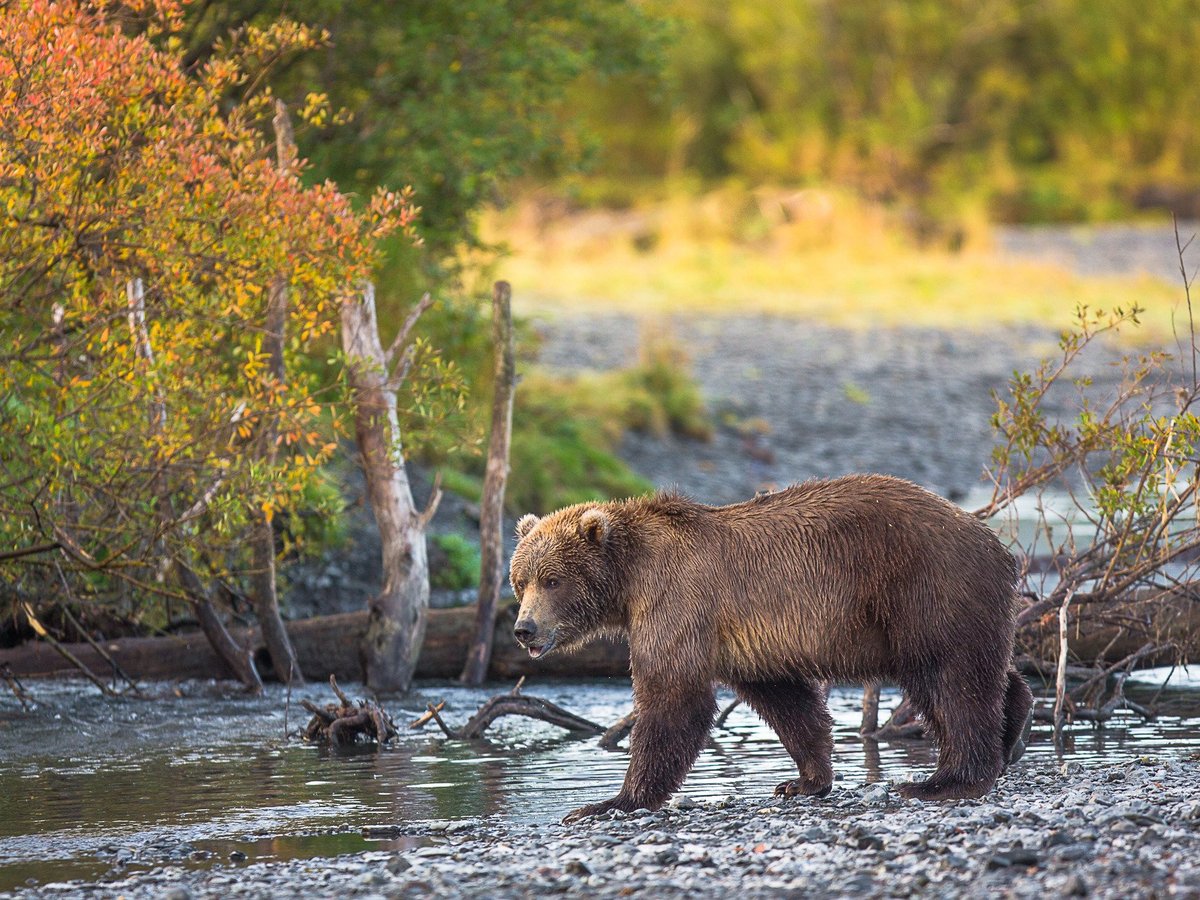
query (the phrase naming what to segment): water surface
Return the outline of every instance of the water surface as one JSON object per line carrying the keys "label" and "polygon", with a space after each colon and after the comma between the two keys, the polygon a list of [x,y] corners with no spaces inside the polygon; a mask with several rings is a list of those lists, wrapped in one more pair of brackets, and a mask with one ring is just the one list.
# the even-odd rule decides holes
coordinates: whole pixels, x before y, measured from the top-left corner
{"label": "water surface", "polygon": [[[620,786],[628,756],[599,750],[594,738],[573,737],[548,724],[522,718],[499,719],[482,742],[448,741],[434,726],[418,732],[403,728],[399,740],[383,751],[367,745],[334,750],[284,738],[286,693],[276,686],[257,699],[227,694],[227,685],[152,686],[162,700],[105,700],[84,684],[61,682],[32,684],[39,708],[22,713],[10,696],[0,701],[0,889],[80,878],[115,877],[166,863],[205,866],[416,846],[421,840],[402,836],[370,841],[363,828],[438,820],[458,821],[463,828],[483,827],[486,816],[531,823],[555,820],[580,804],[611,796]],[[1116,718],[1102,729],[1076,726],[1067,748],[1069,758],[1084,764],[1186,752],[1200,746],[1200,671],[1176,673],[1158,703],[1171,713],[1147,724],[1132,716]],[[738,707],[699,759],[682,792],[699,800],[735,794],[769,796],[775,784],[795,772],[775,737],[750,710]],[[829,700],[835,719],[835,769],[841,786],[927,774],[935,754],[926,742],[905,740],[876,746],[858,739],[860,691],[838,687]],[[629,710],[629,680],[613,679],[602,683],[529,682],[525,690],[607,725]],[[446,719],[459,725],[502,685],[476,690],[449,684],[427,684],[411,695],[384,702],[399,723],[406,724],[431,701],[447,700]],[[1047,730],[1035,729],[1026,765],[1059,766]],[[296,704],[301,695],[324,704],[328,689],[312,685],[292,698],[285,724],[293,733],[307,718]],[[1145,701],[1155,694],[1165,670],[1137,676],[1127,692]],[[899,699],[885,690],[885,708]]]}

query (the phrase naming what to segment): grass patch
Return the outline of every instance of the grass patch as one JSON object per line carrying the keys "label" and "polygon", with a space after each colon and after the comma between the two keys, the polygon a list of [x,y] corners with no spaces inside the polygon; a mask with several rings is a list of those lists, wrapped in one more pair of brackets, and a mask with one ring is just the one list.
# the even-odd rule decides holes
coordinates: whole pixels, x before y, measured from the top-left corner
{"label": "grass patch", "polygon": [[464,472],[450,467],[445,467],[440,470],[443,476],[442,483],[443,488],[475,503],[481,502],[483,489],[483,482],[482,477]]}
{"label": "grass patch", "polygon": [[480,576],[481,556],[479,547],[464,537],[454,533],[433,535],[430,540],[430,582],[432,587],[447,589],[460,590],[478,587]]}
{"label": "grass patch", "polygon": [[1139,335],[1147,341],[1169,336],[1180,293],[1176,287],[1148,277],[1092,278],[1078,276],[1054,265],[1003,259],[989,249],[986,226],[967,230],[962,251],[917,247],[890,213],[834,191],[751,191],[728,188],[703,195],[662,200],[627,210],[578,210],[549,219],[527,203],[485,217],[486,236],[506,243],[512,252],[500,267],[500,274],[522,288],[515,293],[528,308],[621,310],[647,314],[755,312],[805,317],[852,328],[901,325],[967,329],[1022,322],[1069,327],[1079,304],[1102,310],[1137,303],[1147,309]]}

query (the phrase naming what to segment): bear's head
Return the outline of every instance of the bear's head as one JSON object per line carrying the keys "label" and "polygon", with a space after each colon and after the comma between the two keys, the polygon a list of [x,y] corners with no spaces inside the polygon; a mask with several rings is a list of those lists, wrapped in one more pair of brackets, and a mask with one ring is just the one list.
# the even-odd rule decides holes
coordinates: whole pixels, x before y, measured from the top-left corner
{"label": "bear's head", "polygon": [[518,543],[511,562],[510,580],[520,606],[514,632],[517,639],[528,651],[536,659],[552,650],[582,643],[608,626],[613,618],[615,586],[610,552],[613,528],[613,511],[592,503],[564,509],[540,519],[532,514],[524,516],[517,524]]}

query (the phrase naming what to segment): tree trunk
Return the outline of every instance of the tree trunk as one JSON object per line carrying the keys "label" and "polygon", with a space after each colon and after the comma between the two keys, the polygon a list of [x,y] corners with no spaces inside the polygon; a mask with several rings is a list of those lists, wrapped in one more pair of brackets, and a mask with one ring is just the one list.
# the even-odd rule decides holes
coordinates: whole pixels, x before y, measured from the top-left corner
{"label": "tree trunk", "polygon": [[262,693],[263,685],[253,661],[252,650],[236,641],[226,628],[221,618],[199,578],[184,564],[176,559],[173,565],[177,578],[189,598],[198,622],[211,647],[232,674],[252,693]]}
{"label": "tree trunk", "polygon": [[[282,682],[300,685],[304,683],[303,675],[280,614],[277,590],[275,540],[272,516],[264,510],[255,510],[250,538],[253,572],[251,578],[255,609],[276,677]],[[264,326],[263,347],[267,354],[267,370],[281,391],[286,383],[284,347],[289,301],[286,277],[281,272],[272,279],[268,289],[268,299]],[[286,172],[294,163],[296,156],[295,145],[286,105],[278,99],[273,121],[276,137],[278,169]],[[258,438],[259,458],[274,467],[277,455],[276,441],[278,430],[274,422],[268,419],[262,425]]]}
{"label": "tree trunk", "polygon": [[[305,683],[302,671],[283,624],[278,603],[276,568],[275,535],[271,517],[259,509],[255,512],[250,538],[253,571],[251,579],[255,608],[276,676],[281,682],[299,685]],[[287,284],[282,276],[276,276],[269,287],[263,345],[268,357],[267,369],[281,390],[286,381],[286,369],[284,359],[284,341],[288,307]],[[276,438],[279,431],[272,421],[263,422],[258,438],[260,458],[272,466],[276,460]]]}
{"label": "tree trunk", "polygon": [[460,678],[468,685],[480,685],[486,676],[490,662],[497,605],[503,581],[503,505],[508,470],[515,381],[515,366],[511,310],[511,289],[507,282],[497,281],[493,290],[493,342],[495,358],[494,394],[491,430],[480,514],[481,574],[477,605],[476,633]]}
{"label": "tree trunk", "polygon": [[[355,433],[372,509],[382,543],[383,582],[380,593],[371,599],[363,650],[367,685],[374,691],[408,691],[425,633],[429,591],[429,578],[424,530],[428,519],[416,510],[404,464],[396,398],[397,385],[389,372],[392,352],[385,353],[379,335],[373,285],[366,285],[360,295],[347,298],[341,308],[342,338],[355,410]],[[423,300],[406,325],[409,330],[427,300]],[[407,336],[402,332],[393,349]]]}

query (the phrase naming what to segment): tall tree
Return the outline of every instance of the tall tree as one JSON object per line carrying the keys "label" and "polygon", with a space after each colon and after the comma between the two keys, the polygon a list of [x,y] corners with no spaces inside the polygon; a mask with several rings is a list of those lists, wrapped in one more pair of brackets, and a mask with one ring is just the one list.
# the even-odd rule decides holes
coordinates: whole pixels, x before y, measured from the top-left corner
{"label": "tall tree", "polygon": [[190,53],[203,60],[219,36],[246,20],[261,24],[282,15],[325,30],[330,38],[319,53],[293,57],[273,83],[277,92],[297,104],[313,91],[327,97],[332,113],[319,128],[299,136],[302,151],[312,160],[314,170],[337,180],[343,187],[363,192],[385,184],[410,184],[423,212],[417,225],[428,258],[441,258],[473,235],[473,213],[516,176],[565,168],[584,160],[591,147],[579,128],[574,106],[566,102],[571,87],[584,75],[591,79],[655,69],[664,41],[663,24],[644,4],[621,0],[417,0],[357,3],[349,16],[342,4],[319,0],[213,0],[197,4],[190,14]]}

